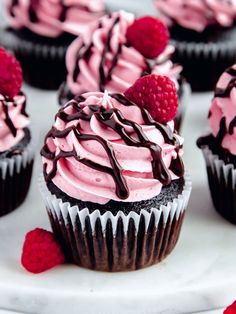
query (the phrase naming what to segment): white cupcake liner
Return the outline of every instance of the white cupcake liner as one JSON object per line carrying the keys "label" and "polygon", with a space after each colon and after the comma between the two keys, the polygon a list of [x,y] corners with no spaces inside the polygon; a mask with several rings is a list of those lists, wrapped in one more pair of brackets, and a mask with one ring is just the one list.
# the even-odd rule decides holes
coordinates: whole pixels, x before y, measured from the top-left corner
{"label": "white cupcake liner", "polygon": [[223,160],[220,159],[218,155],[214,154],[206,144],[202,149],[206,164],[209,185],[213,203],[217,211],[226,219],[232,223],[236,224],[236,171],[235,166],[231,163],[226,164]]}
{"label": "white cupcake liner", "polygon": [[30,184],[34,159],[35,143],[33,139],[31,139],[29,144],[25,147],[23,152],[21,154],[17,154],[9,158],[4,158],[0,159],[0,177],[1,175],[0,184],[0,217],[11,212],[23,202],[27,194]]}
{"label": "white cupcake liner", "polygon": [[142,209],[139,214],[133,211],[126,215],[120,210],[115,216],[112,212],[107,212],[102,215],[98,209],[89,214],[88,208],[80,208],[77,206],[71,206],[68,202],[64,202],[49,191],[45,183],[43,176],[41,175],[39,181],[40,190],[51,221],[52,227],[54,231],[64,247],[67,256],[75,263],[81,266],[98,270],[113,271],[132,270],[144,267],[159,262],[168,254],[172,251],[178,239],[185,211],[187,207],[192,187],[189,176],[185,174],[185,183],[181,194],[166,205],[161,205],[160,208],[153,208],[149,211]]}

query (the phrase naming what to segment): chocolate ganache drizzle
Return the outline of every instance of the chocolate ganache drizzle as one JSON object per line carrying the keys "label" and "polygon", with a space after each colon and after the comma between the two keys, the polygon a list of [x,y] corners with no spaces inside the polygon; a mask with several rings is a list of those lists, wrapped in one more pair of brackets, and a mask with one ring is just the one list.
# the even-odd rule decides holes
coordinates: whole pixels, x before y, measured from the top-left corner
{"label": "chocolate ganache drizzle", "polygon": [[90,23],[96,24],[98,19],[103,15],[104,9],[104,5],[103,0],[94,1],[90,0],[86,2],[82,0],[74,0],[70,1],[62,0],[5,0],[6,6],[6,12],[7,12],[10,24],[15,29],[20,29],[25,28],[39,35],[47,37],[58,37],[64,33],[68,33],[74,35],[79,35],[82,29],[87,27]]}
{"label": "chocolate ganache drizzle", "polygon": [[28,114],[26,112],[26,97],[23,92],[19,92],[17,95],[11,98],[0,93],[0,119],[1,123],[0,134],[0,152],[4,152],[18,143],[24,136],[24,128],[28,126],[29,122]]}
{"label": "chocolate ganache drizzle", "polygon": [[135,20],[135,16],[129,12],[119,11],[102,17],[94,30],[84,33],[78,38],[74,40],[67,50],[66,61],[67,72],[66,89],[73,95],[80,95],[91,90],[96,91],[101,91],[108,90],[113,93],[118,92],[123,92],[129,88],[137,79],[144,75],[153,73],[154,74],[165,75],[171,78],[175,83],[178,90],[178,80],[182,70],[181,66],[175,64],[170,60],[174,52],[174,47],[168,45],[163,53],[159,55],[156,59],[148,60],[137,50],[129,43],[126,36],[129,26],[133,24]]}
{"label": "chocolate ganache drizzle", "polygon": [[[232,147],[234,136],[234,129],[236,126],[236,110],[234,110],[235,104],[236,80],[236,67],[235,65],[225,70],[218,82],[216,88],[214,97],[208,116],[208,118],[215,140],[219,146],[227,150],[231,153],[235,155],[234,148]],[[208,144],[209,140],[212,135],[208,135],[210,136],[203,137],[198,140],[198,145],[201,146]]]}
{"label": "chocolate ganache drizzle", "polygon": [[[44,162],[44,175],[47,182],[53,180],[57,173],[58,169],[58,161],[62,158],[73,158],[77,161],[97,171],[105,173],[111,176],[115,184],[117,197],[122,200],[126,200],[129,197],[130,191],[124,175],[124,170],[120,164],[119,159],[115,150],[110,142],[98,134],[84,133],[83,126],[83,121],[91,123],[92,119],[96,119],[97,122],[103,130],[110,130],[119,136],[125,145],[138,148],[145,148],[149,150],[151,157],[152,177],[157,180],[163,185],[170,185],[172,178],[170,171],[177,177],[182,177],[184,173],[184,167],[180,153],[181,145],[178,137],[171,129],[169,125],[163,125],[153,120],[149,113],[144,109],[139,109],[143,120],[146,126],[150,126],[156,128],[161,134],[165,143],[173,146],[175,151],[176,158],[171,158],[171,162],[168,170],[162,155],[162,147],[153,141],[149,140],[143,129],[142,125],[132,120],[126,118],[121,111],[122,107],[137,107],[134,103],[130,102],[123,94],[110,94],[109,96],[106,94],[98,93],[99,97],[105,97],[108,103],[113,102],[119,103],[119,109],[115,106],[110,106],[106,107],[100,104],[86,103],[91,96],[91,92],[71,101],[66,105],[60,109],[56,116],[56,122],[45,138],[45,143],[41,151],[41,155],[47,160],[51,161],[51,166],[48,170],[48,163]],[[63,148],[50,150],[51,140],[66,139],[71,132],[78,142],[91,141],[95,141],[99,143],[106,153],[110,166],[105,165],[80,155],[74,145],[70,151],[64,151]],[[58,121],[61,121],[68,126],[60,130],[55,127]],[[70,110],[69,114],[66,112]]]}

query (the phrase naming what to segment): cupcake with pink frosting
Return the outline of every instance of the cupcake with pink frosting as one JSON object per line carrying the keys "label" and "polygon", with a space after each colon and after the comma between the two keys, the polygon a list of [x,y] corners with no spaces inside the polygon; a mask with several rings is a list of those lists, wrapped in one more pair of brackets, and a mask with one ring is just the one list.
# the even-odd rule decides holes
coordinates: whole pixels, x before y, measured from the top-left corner
{"label": "cupcake with pink frosting", "polygon": [[89,28],[97,24],[97,20],[104,14],[104,0],[41,0],[37,1],[29,0],[4,0],[7,19],[9,27],[1,31],[1,44],[13,51],[21,63],[24,70],[24,79],[30,84],[37,87],[48,89],[57,89],[65,77],[66,73],[64,60],[67,47],[74,39]]}
{"label": "cupcake with pink frosting", "polygon": [[209,184],[213,202],[216,209],[222,216],[232,223],[236,224],[236,207],[235,198],[236,192],[235,187],[236,147],[236,65],[233,65],[224,72],[220,78],[217,84],[214,98],[212,102],[208,117],[208,120],[211,131],[209,135],[199,138],[198,145],[202,150],[206,161]]}
{"label": "cupcake with pink frosting", "polygon": [[66,56],[67,78],[66,82],[62,85],[59,95],[59,102],[62,105],[72,98],[90,90],[99,91],[103,91],[106,89],[110,92],[123,92],[135,82],[139,78],[144,75],[152,73],[168,76],[173,80],[182,98],[180,108],[181,114],[178,115],[176,128],[180,128],[180,121],[183,115],[183,109],[188,88],[187,84],[182,81],[181,76],[182,66],[172,63],[171,58],[174,51],[174,47],[169,45],[169,34],[165,25],[158,19],[148,16],[142,17],[136,20],[132,13],[120,11],[105,16],[101,18],[97,27],[91,32],[90,30],[79,37],[69,46]]}
{"label": "cupcake with pink frosting", "polygon": [[26,95],[21,91],[22,77],[22,73],[20,65],[16,59],[2,48],[0,48],[0,188],[0,216],[8,214],[20,205],[24,200],[28,191],[31,179],[34,157],[34,152],[31,134],[29,127],[29,117],[26,111]]}
{"label": "cupcake with pink frosting", "polygon": [[176,48],[174,60],[181,63],[184,69],[183,72],[185,76],[191,84],[194,90],[212,90],[215,86],[218,79],[224,69],[232,64],[236,62],[236,29],[235,25],[236,19],[236,4],[235,0],[230,1],[218,0],[160,0],[154,0],[154,4],[158,11],[158,15],[169,27],[173,43]]}
{"label": "cupcake with pink frosting", "polygon": [[191,189],[191,184],[185,172],[182,159],[183,151],[183,139],[175,132],[173,119],[177,113],[178,101],[175,84],[166,76],[148,75],[138,79],[125,93],[90,92],[80,95],[63,106],[56,115],[54,124],[46,136],[41,153],[43,160],[43,175],[40,180],[40,187],[50,219],[53,231],[61,243],[68,261],[87,268],[103,271],[123,271],[139,269],[160,262],[172,251],[178,239]]}

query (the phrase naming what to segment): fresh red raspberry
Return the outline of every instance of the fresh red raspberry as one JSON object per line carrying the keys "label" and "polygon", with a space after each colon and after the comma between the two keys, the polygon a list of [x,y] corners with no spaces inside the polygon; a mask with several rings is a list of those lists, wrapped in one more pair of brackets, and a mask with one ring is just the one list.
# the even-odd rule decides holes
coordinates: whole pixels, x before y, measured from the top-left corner
{"label": "fresh red raspberry", "polygon": [[178,107],[178,98],[176,89],[175,85],[168,77],[152,74],[139,78],[124,94],[128,99],[136,104],[140,107],[148,110],[154,120],[161,123],[166,123],[171,120],[173,120],[176,115]]}
{"label": "fresh red raspberry", "polygon": [[150,16],[146,16],[135,20],[134,23],[129,26],[126,36],[129,43],[137,50],[146,58],[153,59],[160,55],[164,50],[168,44],[169,40],[169,32],[166,26],[161,21],[156,18]]}
{"label": "fresh red raspberry", "polygon": [[39,228],[36,229],[27,233],[23,247],[21,262],[24,267],[30,272],[37,274],[43,272],[52,268],[56,266],[64,263],[65,259],[60,246],[55,237],[53,233]]}
{"label": "fresh red raspberry", "polygon": [[18,94],[21,88],[23,79],[22,76],[22,70],[20,64],[13,55],[8,52],[4,49],[0,47],[0,93],[5,96],[12,98]]}
{"label": "fresh red raspberry", "polygon": [[236,301],[234,301],[234,303],[230,305],[230,306],[225,309],[224,314],[236,314]]}

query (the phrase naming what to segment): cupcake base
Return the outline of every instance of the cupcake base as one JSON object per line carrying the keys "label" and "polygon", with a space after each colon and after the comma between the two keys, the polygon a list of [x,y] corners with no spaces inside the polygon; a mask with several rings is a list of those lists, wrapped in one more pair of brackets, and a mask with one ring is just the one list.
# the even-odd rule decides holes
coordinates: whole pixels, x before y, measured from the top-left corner
{"label": "cupcake base", "polygon": [[0,44],[7,49],[12,51],[21,64],[25,81],[32,86],[44,89],[57,89],[66,77],[65,54],[68,46],[72,41],[74,37],[70,35],[65,35],[55,39],[45,38],[34,34],[26,30],[14,30],[10,28],[0,30]]}
{"label": "cupcake base", "polygon": [[191,188],[191,184],[188,177],[186,177],[183,189],[180,194],[165,205],[160,205],[155,208],[149,208],[149,210],[142,208],[139,213],[132,211],[126,214],[121,210],[114,214],[109,211],[101,214],[99,210],[95,210],[91,212],[86,208],[80,208],[76,205],[72,206],[68,202],[64,202],[59,198],[52,194],[46,186],[43,177],[40,178],[40,187],[45,203],[53,230],[63,247],[68,260],[82,267],[102,271],[111,271],[111,272],[135,270],[149,266],[157,263],[164,259],[174,248],[178,240],[190,194]]}
{"label": "cupcake base", "polygon": [[[31,138],[29,129],[25,129],[25,136],[21,142],[6,152],[0,154],[0,217],[7,214],[11,212],[23,203],[27,195],[30,185],[33,167],[34,159],[34,145]],[[23,149],[24,142],[28,142],[27,143]]]}
{"label": "cupcake base", "polygon": [[198,140],[198,145],[202,150],[205,160],[209,186],[212,199],[215,208],[218,213],[224,218],[233,224],[236,224],[236,174],[234,164],[227,162],[223,161],[221,150],[218,155],[215,151],[215,145],[213,136],[209,136],[208,138],[210,141],[209,146],[204,143],[204,145],[201,145],[201,138],[199,142]]}
{"label": "cupcake base", "polygon": [[225,69],[236,62],[236,25],[229,29],[216,28],[214,27],[210,28],[204,32],[199,34],[193,31],[190,31],[180,27],[174,26],[171,31],[172,39],[172,43],[176,49],[173,57],[173,61],[179,63],[183,66],[183,75],[191,85],[191,86],[194,91],[204,91],[213,90],[220,76]]}

